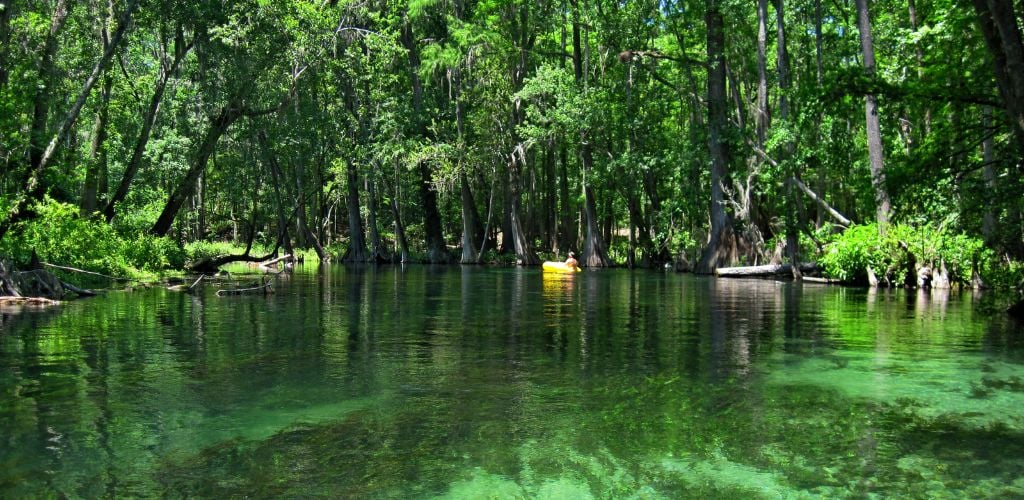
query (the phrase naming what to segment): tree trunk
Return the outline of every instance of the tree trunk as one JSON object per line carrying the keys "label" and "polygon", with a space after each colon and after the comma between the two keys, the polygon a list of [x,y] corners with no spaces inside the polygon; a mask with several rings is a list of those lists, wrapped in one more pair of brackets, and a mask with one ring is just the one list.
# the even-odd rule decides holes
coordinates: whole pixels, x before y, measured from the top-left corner
{"label": "tree trunk", "polygon": [[[539,265],[540,261],[533,249],[531,244],[524,231],[522,222],[519,215],[521,210],[520,203],[520,183],[519,174],[520,168],[515,164],[526,161],[521,159],[517,160],[513,154],[512,164],[510,168],[510,210],[511,234],[518,264],[522,266],[532,266]],[[524,156],[521,145],[517,150]]]}
{"label": "tree trunk", "polygon": [[463,229],[462,242],[462,255],[460,261],[463,264],[471,264],[478,263],[479,252],[476,242],[483,238],[483,233],[472,192],[468,181],[464,174],[460,175],[461,193],[461,201]]}
{"label": "tree trunk", "polygon": [[831,206],[817,194],[806,186],[800,179],[793,177],[786,181],[793,184],[802,191],[813,201],[817,204],[822,215],[829,215],[837,222],[844,227],[848,227],[852,225],[852,221],[840,213]]}
{"label": "tree trunk", "polygon": [[[632,246],[641,250],[641,256],[639,262],[633,264],[642,267],[648,267],[652,265],[656,257],[654,247],[649,228],[646,223],[641,202],[641,196],[634,193],[629,196],[628,203],[631,229]],[[635,228],[636,236],[632,234]]]}
{"label": "tree trunk", "polygon": [[41,161],[47,137],[46,127],[49,115],[49,109],[52,91],[56,83],[56,78],[54,66],[54,59],[59,46],[59,34],[65,24],[70,9],[67,4],[67,0],[57,0],[51,19],[50,26],[45,41],[39,67],[39,78],[42,84],[35,95],[33,109],[33,116],[30,134],[30,168],[27,172],[37,168]]}
{"label": "tree trunk", "polygon": [[395,183],[392,191],[391,202],[390,204],[393,216],[396,240],[399,248],[399,262],[404,263],[410,262],[410,257],[408,249],[408,244],[402,220],[399,201],[400,197],[399,187],[400,183],[399,170],[399,166],[396,161],[395,170]]}
{"label": "tree trunk", "polygon": [[136,139],[131,157],[120,182],[116,190],[107,203],[103,211],[104,215],[108,222],[112,221],[115,216],[115,205],[120,202],[127,196],[131,185],[140,168],[145,150],[153,128],[168,81],[176,72],[178,67],[192,47],[192,43],[185,45],[183,39],[180,26],[175,44],[175,55],[169,67],[162,68],[148,106],[143,116],[143,122],[139,133]]}
{"label": "tree trunk", "polygon": [[[876,219],[880,230],[884,233],[888,222],[891,206],[890,198],[887,190],[884,166],[884,156],[877,100],[875,94],[867,94],[865,98],[866,132],[871,174],[876,204]],[[867,0],[856,0],[858,15],[858,28],[860,32],[860,37],[864,69],[867,76],[872,79],[875,74],[875,61],[870,18],[868,9]]]}
{"label": "tree trunk", "polygon": [[[107,158],[105,143],[107,136],[106,126],[109,113],[109,104],[113,81],[112,75],[108,68],[104,73],[104,83],[101,89],[101,102],[95,118],[90,149],[89,159],[87,163],[86,177],[84,182],[80,202],[80,215],[85,216],[91,215],[97,208],[102,175],[103,192],[106,191],[106,181],[105,177]],[[111,8],[102,19],[99,31],[99,36],[102,47],[106,50],[110,37],[110,24],[114,18],[112,4],[108,4]]]}
{"label": "tree trunk", "polygon": [[[310,234],[307,223],[308,207],[306,201],[304,181],[304,159],[293,164],[294,176],[294,182],[296,190],[295,198],[297,205],[296,212],[297,238],[296,236],[298,248],[308,248],[309,243],[307,235]],[[350,176],[352,167],[349,163]],[[357,208],[358,206],[358,194],[357,196]],[[356,185],[356,193],[358,191]],[[359,216],[357,210],[357,217]]]}
{"label": "tree trunk", "polygon": [[594,194],[587,177],[592,174],[592,167],[593,161],[591,148],[588,142],[582,145],[581,158],[583,169],[584,211],[585,217],[586,233],[583,245],[583,253],[580,262],[582,266],[591,267],[608,267],[610,263],[599,223]]}
{"label": "tree trunk", "polygon": [[448,263],[452,261],[443,237],[441,218],[437,202],[437,194],[432,185],[430,172],[426,162],[420,162],[418,169],[420,176],[420,189],[423,202],[424,218],[426,237],[426,263]]}
{"label": "tree trunk", "polygon": [[86,217],[96,211],[98,203],[98,194],[101,190],[101,184],[105,184],[104,174],[106,170],[107,156],[105,145],[107,134],[106,128],[109,114],[109,104],[113,80],[112,76],[108,72],[105,77],[104,84],[101,90],[101,103],[95,119],[85,181],[83,187],[80,203],[80,214]]}
{"label": "tree trunk", "polygon": [[346,205],[348,213],[350,243],[343,260],[347,262],[366,262],[372,260],[367,250],[360,212],[358,186],[358,173],[353,160],[347,160],[347,186]]}
{"label": "tree trunk", "polygon": [[[908,0],[908,16],[912,32],[916,34],[918,30],[919,22],[915,0]],[[924,58],[921,44],[915,44],[915,56],[917,67],[918,78],[924,80]],[[930,107],[926,107],[924,111],[924,127],[923,136],[925,137],[930,134],[931,126],[931,111]]]}
{"label": "tree trunk", "polygon": [[511,213],[513,209],[511,201],[512,199],[510,183],[502,181],[501,185],[502,218],[500,224],[500,230],[502,237],[501,245],[499,251],[502,254],[515,254],[514,232]]}
{"label": "tree trunk", "polygon": [[10,21],[14,16],[14,6],[12,1],[4,0],[0,4],[4,5],[0,10],[0,89],[5,88],[8,82],[10,70],[8,64],[8,53],[11,46],[10,41],[10,36],[11,32],[10,25]]}
{"label": "tree trunk", "polygon": [[711,226],[709,240],[695,268],[695,272],[708,274],[713,272],[718,267],[730,265],[736,260],[737,250],[732,218],[725,208],[725,193],[723,185],[728,175],[730,152],[725,134],[726,120],[725,64],[724,51],[725,47],[724,24],[717,0],[706,0],[706,7],[708,74],[708,104],[709,152],[712,160],[711,171],[711,191],[710,210]]}
{"label": "tree trunk", "polygon": [[483,230],[481,236],[481,240],[475,262],[482,262],[483,254],[488,250],[495,248],[497,245],[496,238],[492,237],[492,228],[493,214],[495,203],[495,184],[498,180],[496,171],[492,173],[492,179],[490,184],[487,208],[487,212],[485,217]]}
{"label": "tree trunk", "polygon": [[559,248],[557,209],[557,182],[555,172],[555,152],[554,143],[549,141],[545,153],[544,171],[545,177],[543,182],[544,190],[544,230],[548,247],[553,251]]}
{"label": "tree trunk", "polygon": [[764,147],[767,131],[769,124],[766,51],[767,37],[767,8],[768,0],[758,0],[757,13],[758,30],[757,35],[757,67],[758,75],[757,100],[757,115],[755,119],[756,133],[759,147]]}
{"label": "tree trunk", "polygon": [[[998,187],[996,173],[994,166],[994,144],[993,135],[987,132],[991,126],[992,109],[986,105],[983,109],[983,126],[986,136],[982,144],[983,154],[983,176],[986,188],[992,200],[999,199],[996,193]],[[996,239],[997,217],[995,203],[986,203],[982,226],[982,232],[986,245],[991,247],[995,245]]]}
{"label": "tree trunk", "polygon": [[371,260],[375,262],[384,262],[388,260],[387,253],[384,248],[377,224],[377,219],[378,201],[376,187],[375,173],[372,169],[365,179],[365,184],[368,198],[367,203],[368,212],[367,219],[367,227],[369,235],[370,244]]}
{"label": "tree trunk", "polygon": [[[584,213],[586,232],[583,243],[583,253],[580,262],[582,266],[593,267],[607,267],[610,263],[604,241],[601,234],[593,191],[589,177],[593,176],[593,154],[589,136],[591,132],[583,129],[580,133],[580,158],[583,175]],[[575,81],[578,86],[586,87],[583,68],[584,60],[580,31],[581,25],[579,17],[579,9],[578,0],[573,0],[573,21],[572,30],[573,58]]]}
{"label": "tree trunk", "polygon": [[[432,187],[430,170],[426,162],[420,162],[417,166],[417,171],[419,175],[419,189],[423,205],[426,246],[426,261],[430,263],[449,263],[450,259],[443,235],[440,215],[437,202],[437,193]],[[411,26],[407,22],[403,27],[401,35],[401,41],[408,53],[409,73],[412,86],[413,114],[410,121],[414,124],[415,132],[422,137],[427,137],[426,125],[423,119],[423,86],[419,75],[420,61],[418,41],[414,38]]]}
{"label": "tree trunk", "polygon": [[[289,225],[288,218],[285,214],[284,202],[284,198],[281,193],[281,188],[284,183],[283,176],[278,164],[275,156],[269,145],[266,132],[262,130],[257,133],[257,139],[263,152],[267,165],[270,170],[275,197],[275,201],[277,212],[278,246],[283,243],[286,255],[294,255],[294,251],[292,245],[288,229]],[[254,202],[254,214],[255,212],[255,200]],[[248,246],[246,253],[248,253]]]}
{"label": "tree trunk", "polygon": [[230,103],[222,108],[216,117],[211,120],[203,140],[197,150],[197,154],[185,176],[171,194],[163,210],[150,231],[153,235],[164,236],[169,231],[177,214],[186,200],[192,195],[197,181],[205,168],[210,158],[215,152],[217,143],[225,131],[241,116],[241,112],[237,105]]}
{"label": "tree trunk", "polygon": [[[800,228],[805,226],[805,212],[799,197],[792,184],[788,184],[785,190],[785,224],[787,257],[792,266],[793,278],[798,281],[802,279],[802,274],[799,264],[800,255],[799,248],[799,236]],[[777,13],[777,63],[780,93],[779,98],[779,115],[783,121],[788,121],[790,113],[788,95],[790,86],[789,61],[785,31],[785,0],[774,0]],[[796,179],[801,175],[800,168],[791,162],[786,162],[786,175]],[[795,143],[788,140],[784,147],[784,154],[786,159],[791,158],[795,150]]]}
{"label": "tree trunk", "polygon": [[819,87],[823,84],[823,44],[821,2],[821,0],[814,0],[814,9],[815,13],[814,17],[815,25],[815,50],[816,72],[816,80]]}
{"label": "tree trunk", "polygon": [[778,100],[780,117],[785,121],[789,119],[789,92],[791,84],[790,77],[790,58],[788,53],[785,30],[785,0],[776,0],[775,6],[777,13],[777,62],[779,81],[778,83],[780,91]]}
{"label": "tree trunk", "polygon": [[727,61],[724,64],[724,69],[726,76],[726,80],[728,83],[729,90],[736,112],[736,123],[742,134],[745,133],[746,120],[745,115],[746,111],[745,106],[745,102],[742,96],[741,88],[735,75]]}
{"label": "tree trunk", "polygon": [[1024,49],[1012,0],[973,0],[982,33],[993,59],[993,68],[1002,101],[1013,132],[1019,161],[1024,157]]}
{"label": "tree trunk", "polygon": [[560,210],[562,218],[560,242],[564,245],[566,251],[572,251],[578,244],[578,240],[576,230],[576,223],[573,216],[576,212],[575,204],[570,196],[568,173],[568,156],[567,147],[562,136],[560,142],[559,196],[561,201],[560,206]]}
{"label": "tree trunk", "polygon": [[102,56],[95,64],[76,100],[63,119],[56,135],[51,139],[38,163],[35,167],[35,171],[26,191],[31,192],[35,187],[34,183],[45,169],[53,157],[59,143],[65,139],[74,125],[80,112],[93,88],[97,82],[100,75],[108,65],[131,23],[131,17],[138,4],[136,0],[131,0],[127,5],[118,22],[118,28],[112,36],[109,43],[106,47]]}

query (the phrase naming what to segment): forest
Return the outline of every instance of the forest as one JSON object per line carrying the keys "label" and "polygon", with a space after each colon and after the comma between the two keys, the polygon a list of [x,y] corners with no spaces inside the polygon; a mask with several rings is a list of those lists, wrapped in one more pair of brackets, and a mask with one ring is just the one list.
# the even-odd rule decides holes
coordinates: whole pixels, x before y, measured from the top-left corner
{"label": "forest", "polygon": [[17,265],[36,259],[114,275],[203,267],[285,253],[341,262],[503,263],[530,266],[575,252],[583,266],[667,267],[703,273],[740,265],[817,262],[830,279],[896,284],[924,282],[1020,286],[1024,271],[1024,51],[1020,3],[1012,0],[755,0],[409,0],[229,0],[2,0],[0,15],[0,255]]}

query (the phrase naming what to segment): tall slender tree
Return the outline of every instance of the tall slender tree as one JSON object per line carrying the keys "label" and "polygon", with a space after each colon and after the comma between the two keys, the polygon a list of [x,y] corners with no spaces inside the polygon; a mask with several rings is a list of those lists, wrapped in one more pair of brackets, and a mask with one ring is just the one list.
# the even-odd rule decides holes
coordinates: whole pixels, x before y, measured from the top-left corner
{"label": "tall slender tree", "polygon": [[[886,181],[882,137],[877,96],[872,93],[865,95],[866,134],[872,185],[876,204],[876,221],[883,232],[890,218],[891,202]],[[868,0],[856,0],[861,49],[864,71],[868,78],[873,78],[876,74],[876,65],[868,4]]]}

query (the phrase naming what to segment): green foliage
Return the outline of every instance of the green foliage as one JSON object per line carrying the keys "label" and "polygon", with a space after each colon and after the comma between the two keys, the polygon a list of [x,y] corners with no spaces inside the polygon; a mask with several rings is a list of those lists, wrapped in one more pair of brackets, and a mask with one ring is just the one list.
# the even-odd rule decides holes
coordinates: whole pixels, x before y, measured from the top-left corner
{"label": "green foliage", "polygon": [[867,269],[874,266],[873,257],[878,251],[880,240],[876,225],[858,225],[847,229],[826,246],[826,250],[820,261],[824,267],[826,276],[843,281],[862,282],[867,281]]}
{"label": "green foliage", "polygon": [[131,238],[124,238],[122,247],[124,258],[129,265],[133,266],[137,269],[147,271],[159,271],[167,269],[181,269],[186,261],[186,252],[174,241],[168,237],[157,237],[144,233],[140,233]]}
{"label": "green foliage", "polygon": [[35,207],[38,217],[20,225],[4,238],[0,246],[0,253],[10,256],[19,262],[28,262],[34,249],[42,261],[113,275],[139,275],[141,271],[156,272],[171,268],[179,268],[183,265],[185,253],[173,240],[142,233],[121,234],[102,220],[79,217],[77,207],[48,198]]}
{"label": "green foliage", "polygon": [[[224,255],[241,255],[245,250],[245,245],[226,241],[197,241],[186,244],[184,250],[185,257],[188,262],[192,262]],[[266,255],[273,248],[268,248],[263,245],[254,243],[253,247],[250,251],[250,255]]]}
{"label": "green foliage", "polygon": [[951,231],[940,226],[896,224],[889,226],[885,235],[880,235],[876,224],[854,226],[834,236],[826,243],[824,254],[820,260],[828,277],[844,281],[863,283],[867,281],[869,267],[883,284],[902,285],[913,267],[914,271],[925,267],[935,271],[945,267],[951,283],[969,284],[976,273],[987,285],[1006,286],[1017,286],[1023,276],[1019,263],[1003,261],[977,237]]}
{"label": "green foliage", "polygon": [[[85,179],[103,171],[109,190],[99,190],[99,207],[127,169],[148,105],[164,75],[169,75],[153,128],[127,198],[117,203],[112,232],[84,236],[134,241],[125,258],[154,268],[229,250],[198,247],[182,258],[168,242],[141,240],[163,211],[172,192],[186,192],[187,202],[175,217],[174,238],[180,242],[233,237],[256,230],[258,242],[277,230],[279,212],[293,224],[298,206],[306,207],[306,222],[324,242],[349,238],[344,195],[354,181],[364,222],[374,202],[379,229],[394,226],[393,201],[405,223],[411,252],[424,250],[424,217],[439,215],[448,242],[461,240],[461,181],[468,180],[477,210],[493,228],[508,216],[508,183],[517,182],[522,222],[529,240],[580,246],[581,235],[561,222],[580,213],[584,185],[592,191],[602,222],[625,228],[638,215],[648,231],[639,252],[696,254],[707,233],[711,193],[705,5],[688,4],[523,2],[286,2],[244,0],[225,2],[163,2],[141,7],[103,80],[111,79],[109,99],[102,99],[97,84],[69,136],[39,180],[55,198],[75,204]],[[828,238],[831,272],[844,279],[863,280],[868,266],[895,283],[902,279],[912,254],[920,265],[946,265],[959,281],[975,266],[992,281],[1014,267],[962,234],[984,235],[989,246],[1016,260],[1024,254],[1019,219],[1024,182],[1015,167],[1021,150],[993,79],[990,53],[973,11],[944,0],[922,5],[912,26],[903,3],[877,3],[870,6],[878,70],[870,77],[863,72],[853,4],[834,5],[819,12],[795,2],[780,19],[770,12],[766,76],[770,124],[757,138],[754,95],[729,95],[724,104],[730,122],[720,134],[730,154],[724,186],[729,207],[749,205],[750,211],[734,210],[736,228],[780,235],[817,210],[812,202],[787,188],[786,180],[797,176],[837,210],[856,220],[869,220],[876,204],[865,144],[864,93],[875,93],[881,104],[886,180],[896,225],[885,240],[855,229],[843,238]],[[0,162],[11,170],[0,178],[0,213],[11,213],[12,200],[24,197],[34,142],[47,142],[101,51],[102,12],[90,3],[71,2],[64,27],[52,38],[53,2],[8,3],[0,57],[4,77],[0,89]],[[721,3],[730,69],[728,89],[757,89],[757,11],[750,3]],[[244,114],[202,151],[212,121],[224,109]],[[420,191],[426,181],[438,194],[439,214],[426,214]],[[789,75],[784,84],[776,26],[786,33]],[[207,152],[209,160],[194,182],[181,181]],[[625,260],[627,243],[608,241],[613,260]],[[48,43],[56,43],[51,69],[45,68]],[[106,137],[98,156],[91,151],[92,140]],[[803,239],[803,254],[812,255],[812,243]],[[538,224],[553,213],[560,224]]]}

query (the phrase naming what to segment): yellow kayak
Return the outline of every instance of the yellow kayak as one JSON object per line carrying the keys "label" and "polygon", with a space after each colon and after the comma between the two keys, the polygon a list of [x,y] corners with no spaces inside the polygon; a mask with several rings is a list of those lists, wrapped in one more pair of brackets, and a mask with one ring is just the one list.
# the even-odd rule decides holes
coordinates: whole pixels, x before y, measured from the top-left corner
{"label": "yellow kayak", "polygon": [[580,272],[581,268],[577,266],[568,266],[565,262],[545,261],[542,266],[544,272],[561,273],[569,274],[570,273]]}

